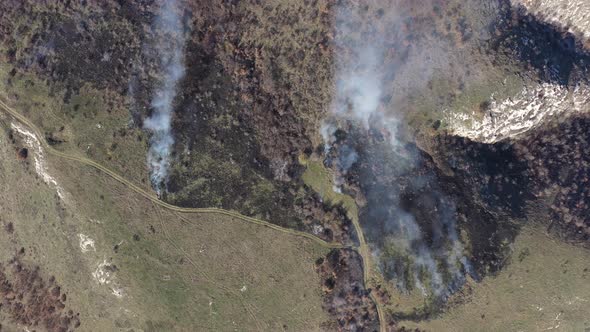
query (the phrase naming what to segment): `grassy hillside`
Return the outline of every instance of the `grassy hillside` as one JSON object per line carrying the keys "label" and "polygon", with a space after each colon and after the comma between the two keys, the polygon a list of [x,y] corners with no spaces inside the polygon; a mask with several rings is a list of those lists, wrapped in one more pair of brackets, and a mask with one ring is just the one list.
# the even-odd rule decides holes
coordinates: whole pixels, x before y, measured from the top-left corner
{"label": "grassy hillside", "polygon": [[[79,314],[80,331],[94,331],[231,330],[317,330],[327,318],[321,308],[320,280],[314,269],[314,261],[326,255],[326,250],[309,241],[233,218],[214,214],[185,214],[164,210],[96,170],[42,153],[27,137],[10,127],[11,120],[5,117],[1,120],[2,128],[0,139],[2,222],[4,231],[0,232],[0,259],[6,263],[23,247],[25,252],[19,256],[24,266],[39,267],[38,273],[47,281],[52,275],[67,297],[65,309]],[[0,310],[4,327],[15,326],[14,317]],[[23,148],[27,149],[26,159],[16,154]]]}

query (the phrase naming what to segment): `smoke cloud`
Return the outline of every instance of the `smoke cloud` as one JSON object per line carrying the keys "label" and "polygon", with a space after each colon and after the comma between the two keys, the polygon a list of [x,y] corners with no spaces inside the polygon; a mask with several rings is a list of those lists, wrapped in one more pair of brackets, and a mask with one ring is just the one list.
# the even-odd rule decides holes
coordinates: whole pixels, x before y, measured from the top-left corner
{"label": "smoke cloud", "polygon": [[151,181],[153,186],[159,194],[167,178],[171,151],[174,141],[171,130],[171,122],[173,114],[173,104],[176,93],[177,84],[184,75],[185,69],[183,61],[185,34],[179,14],[179,9],[176,1],[163,1],[154,24],[154,43],[149,46],[158,58],[161,78],[152,98],[151,105],[153,112],[144,122],[144,128],[152,132],[147,160],[150,171]]}
{"label": "smoke cloud", "polygon": [[[456,212],[454,204],[441,193],[432,175],[418,175],[422,162],[419,151],[408,147],[407,140],[401,138],[400,128],[403,124],[403,120],[390,96],[391,80],[398,72],[411,72],[417,69],[389,59],[387,45],[391,45],[387,34],[379,27],[358,25],[360,21],[367,25],[367,19],[363,17],[367,7],[352,3],[336,8],[334,47],[336,56],[335,90],[330,117],[324,121],[321,131],[329,164],[338,171],[335,181],[337,191],[344,182],[343,177],[361,157],[365,163],[374,165],[385,164],[392,166],[386,172],[390,179],[405,179],[403,183],[386,184],[381,182],[377,175],[371,174],[371,180],[361,184],[368,201],[368,211],[363,219],[363,227],[372,248],[374,257],[383,270],[387,270],[394,277],[399,288],[406,289],[410,281],[426,295],[442,299],[456,290],[465,282],[465,273],[473,273],[457,231]],[[403,198],[409,193],[419,193],[419,197],[407,199],[421,202],[420,206],[429,212],[422,214],[411,209]],[[421,68],[418,77],[421,82],[408,82],[408,86],[418,87],[424,84],[428,72],[432,72],[431,68]],[[422,223],[416,219],[434,215],[429,225],[428,240]],[[396,12],[384,14],[390,18],[391,27],[396,25]],[[351,134],[343,139],[335,136],[339,129]],[[373,145],[385,145],[388,151],[382,152]],[[374,143],[376,135],[381,138],[380,143]],[[373,147],[362,146],[372,140]],[[395,11],[386,5],[388,11]],[[373,172],[371,168],[365,172]]]}

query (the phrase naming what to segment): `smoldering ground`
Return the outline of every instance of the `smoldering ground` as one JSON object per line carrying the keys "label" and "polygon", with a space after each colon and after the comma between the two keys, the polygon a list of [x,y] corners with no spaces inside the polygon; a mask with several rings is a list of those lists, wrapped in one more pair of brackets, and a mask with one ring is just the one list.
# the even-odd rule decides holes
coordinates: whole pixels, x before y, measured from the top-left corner
{"label": "smoldering ground", "polygon": [[171,128],[174,102],[178,82],[183,78],[185,70],[184,61],[184,47],[187,30],[181,19],[181,5],[175,1],[163,1],[160,5],[153,24],[152,34],[148,42],[145,46],[145,52],[149,57],[156,58],[158,64],[157,73],[158,79],[151,100],[152,113],[144,122],[144,128],[151,132],[150,145],[147,160],[150,171],[151,183],[159,194],[163,186],[165,186],[170,164],[170,156],[174,140]]}
{"label": "smoldering ground", "polygon": [[[369,1],[362,4],[343,1],[335,9],[334,27],[335,81],[331,116],[324,123],[322,132],[326,145],[327,164],[336,171],[338,188],[355,196],[361,206],[361,222],[382,271],[402,289],[423,288],[427,293],[444,297],[460,287],[468,274],[477,279],[479,275],[497,272],[508,261],[509,249],[502,243],[511,243],[518,232],[517,219],[526,218],[525,208],[533,199],[530,194],[531,174],[525,163],[508,143],[488,145],[446,138],[418,142],[408,119],[414,119],[423,98],[435,98],[428,105],[430,114],[447,106],[455,98],[484,77],[486,72],[503,60],[523,66],[524,76],[538,77],[542,81],[573,83],[572,68],[583,67],[584,61],[571,52],[558,53],[544,39],[548,38],[555,45],[578,45],[569,35],[541,33],[553,29],[527,15],[521,21],[506,1],[471,0],[463,2],[423,1],[400,1]],[[440,96],[431,88],[435,81],[443,81],[449,95]],[[516,55],[508,60],[504,59],[505,54]],[[420,149],[419,144],[427,145],[427,150]]]}
{"label": "smoldering ground", "polygon": [[438,298],[444,298],[462,286],[467,275],[477,279],[478,276],[471,264],[471,256],[465,249],[458,228],[457,210],[455,206],[455,196],[448,196],[441,187],[439,175],[432,160],[412,143],[400,139],[397,149],[390,144],[391,139],[382,134],[388,132],[374,123],[374,128],[368,131],[360,128],[349,128],[343,142],[339,141],[335,142],[327,158],[327,163],[340,163],[340,150],[346,154],[351,150],[358,151],[358,160],[345,174],[340,171],[342,187],[345,192],[352,193],[357,190],[362,191],[364,205],[361,210],[360,218],[363,230],[372,248],[376,261],[387,279],[392,280],[403,292],[417,289],[425,294]]}
{"label": "smoldering ground", "polygon": [[[414,35],[420,32],[408,30],[406,22],[412,19],[404,16],[404,1],[387,5],[374,1],[368,4],[342,2],[335,8],[334,29],[335,77],[334,96],[330,117],[325,121],[321,132],[325,142],[326,164],[336,170],[335,189],[362,193],[364,206],[361,210],[361,222],[377,262],[385,276],[396,283],[401,290],[420,289],[424,295],[442,299],[458,289],[464,282],[467,274],[476,277],[458,231],[455,204],[439,187],[435,167],[413,143],[412,134],[407,129],[400,104],[411,91],[422,89],[427,85],[434,72],[448,69],[451,55],[443,43],[430,39],[420,43]],[[426,11],[432,8],[430,3],[425,6]]]}

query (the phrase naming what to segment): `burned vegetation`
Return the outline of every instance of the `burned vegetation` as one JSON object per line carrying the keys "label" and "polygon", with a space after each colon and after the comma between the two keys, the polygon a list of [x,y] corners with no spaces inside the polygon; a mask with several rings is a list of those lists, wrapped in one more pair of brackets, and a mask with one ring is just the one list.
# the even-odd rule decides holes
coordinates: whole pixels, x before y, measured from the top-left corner
{"label": "burned vegetation", "polygon": [[[345,209],[324,200],[303,182],[299,157],[310,155],[318,139],[318,125],[331,104],[335,54],[347,56],[346,45],[333,47],[336,5],[353,6],[355,1],[300,1],[286,6],[278,2],[212,0],[186,3],[180,20],[193,30],[186,42],[184,63],[186,72],[173,101],[171,170],[162,197],[167,202],[186,207],[219,207],[312,233],[327,241],[353,245],[359,241]],[[459,289],[469,273],[475,279],[499,272],[510,259],[510,246],[519,232],[519,222],[549,212],[552,220],[548,228],[570,241],[587,244],[590,236],[588,177],[588,119],[572,119],[546,128],[518,141],[487,145],[452,136],[406,138],[402,143],[417,161],[405,170],[384,161],[383,142],[390,138],[375,130],[355,143],[359,159],[354,166],[341,167],[348,157],[336,152],[342,145],[329,152],[327,164],[343,182],[342,190],[354,198],[360,207],[360,221],[373,248],[382,249],[388,244],[382,234],[399,232],[391,222],[403,212],[414,219],[420,237],[409,250],[418,252],[427,247],[442,266],[449,247],[465,242],[465,248],[455,247],[460,264],[454,262],[443,274],[445,293]],[[371,39],[376,29],[389,38],[382,41],[387,54],[384,66],[394,68],[381,83],[389,88],[380,99],[381,107],[398,107],[410,122],[423,115],[438,134],[442,122],[427,111],[417,109],[411,96],[437,94],[437,83],[445,93],[432,97],[432,108],[441,109],[453,103],[470,85],[480,81],[489,67],[505,66],[523,78],[573,86],[577,78],[587,75],[590,60],[582,43],[567,32],[542,22],[505,1],[396,1],[394,14],[379,2],[370,2],[348,23],[355,39]],[[149,96],[154,92],[156,60],[141,53],[158,5],[151,2],[107,2],[102,8],[89,2],[63,2],[44,9],[32,2],[8,1],[0,5],[0,29],[3,59],[11,68],[10,75],[15,81],[18,73],[29,72],[41,76],[52,89],[63,86],[65,103],[85,85],[131,98],[131,126],[140,127],[153,110]],[[64,307],[66,298],[52,279],[44,281],[38,268],[28,268],[17,259],[1,266],[1,312],[17,324],[53,331],[68,331],[79,325],[79,319]],[[353,250],[334,250],[315,266],[322,280],[324,307],[334,318],[325,329],[373,331],[379,329],[376,309],[363,282],[362,258]],[[388,280],[401,280],[400,288],[410,288],[409,262],[393,249],[379,265]],[[30,152],[23,148],[16,151],[18,160],[30,159]],[[431,69],[452,74],[433,81]],[[50,133],[46,138],[53,146],[64,142]],[[477,106],[482,113],[491,106],[486,100]],[[6,232],[13,232],[12,224],[4,225]],[[530,205],[542,208],[531,214]]]}
{"label": "burned vegetation", "polygon": [[[299,164],[299,156],[310,154],[317,122],[329,100],[330,61],[326,36],[330,28],[329,3],[322,1],[314,1],[288,8],[281,5],[261,5],[247,2],[236,6],[225,3],[192,4],[190,26],[194,32],[186,44],[186,77],[179,85],[173,122],[175,142],[172,155],[173,163],[163,198],[173,204],[190,207],[217,207],[234,210],[284,226],[313,233],[328,241],[336,241],[348,244],[353,243],[356,236],[344,209],[323,200],[302,182],[302,177],[305,167]],[[297,33],[293,36],[280,32],[295,23],[284,19],[293,15],[293,10],[299,16]],[[270,29],[277,32],[281,38],[269,33]],[[269,46],[262,45],[263,39]]]}
{"label": "burned vegetation", "polygon": [[324,296],[324,308],[335,320],[325,322],[323,328],[327,330],[344,331],[364,331],[371,332],[379,330],[379,320],[376,307],[363,283],[363,274],[362,259],[356,251],[345,249],[338,249],[330,252],[325,259],[321,257],[316,263],[316,270],[320,274]]}
{"label": "burned vegetation", "polygon": [[494,62],[497,66],[503,63],[513,63],[521,68],[521,73],[534,79],[566,86],[574,84],[577,80],[586,78],[590,67],[590,54],[585,40],[577,36],[570,30],[545,21],[541,18],[530,13],[521,5],[513,6],[509,0],[501,0],[499,18],[494,26],[496,35],[489,41],[489,48],[496,56]]}
{"label": "burned vegetation", "polygon": [[541,208],[536,212],[531,212],[536,219],[540,219],[539,212],[545,213],[550,216],[550,221],[547,226],[548,230],[569,242],[578,243],[590,248],[590,188],[588,184],[590,180],[590,159],[587,152],[590,147],[590,119],[582,117],[567,119],[548,125],[525,138],[515,143],[515,148],[519,156],[527,162],[534,180],[530,189],[537,199]]}
{"label": "burned vegetation", "polygon": [[438,136],[434,145],[438,147],[432,158],[438,168],[437,173],[445,190],[457,203],[459,225],[466,233],[474,267],[478,276],[494,275],[502,269],[508,261],[511,251],[508,244],[513,243],[526,216],[527,205],[534,198],[528,189],[531,183],[530,173],[525,162],[519,158],[513,146],[508,143],[486,144],[475,142],[465,138],[450,136]]}

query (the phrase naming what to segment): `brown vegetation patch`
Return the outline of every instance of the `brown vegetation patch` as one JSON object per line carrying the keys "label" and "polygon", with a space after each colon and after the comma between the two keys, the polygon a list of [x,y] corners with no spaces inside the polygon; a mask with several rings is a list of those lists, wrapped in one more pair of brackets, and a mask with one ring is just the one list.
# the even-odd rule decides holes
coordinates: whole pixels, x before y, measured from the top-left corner
{"label": "brown vegetation patch", "polygon": [[334,319],[324,323],[324,328],[329,330],[346,331],[379,331],[379,325],[378,314],[374,303],[369,296],[370,291],[366,289],[363,283],[363,276],[362,259],[356,251],[347,249],[338,249],[330,252],[325,259],[321,259],[316,262],[316,269],[320,275],[324,297],[324,308]]}
{"label": "brown vegetation patch", "polygon": [[12,222],[9,222],[4,224],[4,230],[9,234],[13,234],[14,230],[14,226]]}
{"label": "brown vegetation patch", "polygon": [[56,331],[60,332],[71,331],[80,326],[79,314],[74,314],[73,310],[66,310],[66,294],[62,292],[54,277],[50,277],[48,281],[43,280],[39,266],[30,267],[21,262],[18,255],[7,264],[0,264],[0,311],[8,316],[11,321],[17,324],[49,331]]}

